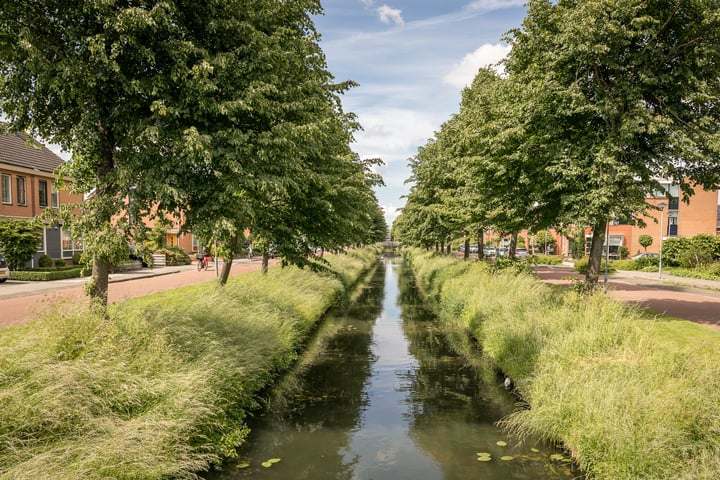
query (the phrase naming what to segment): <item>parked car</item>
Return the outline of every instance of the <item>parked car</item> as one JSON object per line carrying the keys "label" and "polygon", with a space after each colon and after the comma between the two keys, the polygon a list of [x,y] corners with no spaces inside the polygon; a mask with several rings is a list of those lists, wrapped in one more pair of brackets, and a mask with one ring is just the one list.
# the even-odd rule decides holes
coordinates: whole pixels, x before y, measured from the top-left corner
{"label": "parked car", "polygon": [[519,258],[524,258],[529,257],[529,253],[527,249],[525,248],[517,248],[515,252],[516,257]]}
{"label": "parked car", "polygon": [[497,252],[495,248],[493,247],[485,247],[484,250],[484,255],[487,257],[493,257],[497,255]]}
{"label": "parked car", "polygon": [[497,250],[497,256],[500,257],[506,257],[508,254],[508,248],[506,247],[499,247]]}
{"label": "parked car", "polygon": [[477,244],[471,244],[470,247],[470,253],[478,253],[479,249]]}
{"label": "parked car", "polygon": [[0,283],[2,283],[9,279],[9,268],[3,255],[1,253],[0,256]]}

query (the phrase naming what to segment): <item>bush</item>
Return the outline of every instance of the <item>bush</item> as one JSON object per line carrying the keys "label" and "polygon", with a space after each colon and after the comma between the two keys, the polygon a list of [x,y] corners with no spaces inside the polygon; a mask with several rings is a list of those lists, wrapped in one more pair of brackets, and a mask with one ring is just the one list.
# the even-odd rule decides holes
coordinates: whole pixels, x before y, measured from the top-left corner
{"label": "bush", "polygon": [[77,278],[81,276],[82,267],[65,267],[67,268],[48,270],[30,270],[10,271],[10,280],[27,281],[48,281],[72,278]]}
{"label": "bush", "polygon": [[158,249],[153,252],[155,254],[164,254],[166,258],[166,265],[169,266],[187,265],[191,264],[191,260],[189,255],[183,250],[177,247],[167,247]]}
{"label": "bush", "polygon": [[61,258],[58,258],[53,260],[53,265],[56,267],[62,267],[67,265],[67,264],[65,260]]}
{"label": "bush", "polygon": [[[587,274],[587,269],[589,261],[589,258],[585,257],[576,261],[574,269],[579,273],[583,274]],[[605,259],[602,259],[600,266],[600,274],[604,273],[606,268],[606,264]],[[612,263],[608,267],[608,272],[615,272],[615,268],[614,268]]]}
{"label": "bush", "polygon": [[41,267],[46,268],[51,267],[53,266],[53,262],[52,258],[48,255],[44,254],[44,255],[40,256],[38,260],[38,266]]}
{"label": "bush", "polygon": [[80,253],[74,253],[72,257],[72,261],[73,265],[81,265],[83,264],[82,259],[82,254]]}

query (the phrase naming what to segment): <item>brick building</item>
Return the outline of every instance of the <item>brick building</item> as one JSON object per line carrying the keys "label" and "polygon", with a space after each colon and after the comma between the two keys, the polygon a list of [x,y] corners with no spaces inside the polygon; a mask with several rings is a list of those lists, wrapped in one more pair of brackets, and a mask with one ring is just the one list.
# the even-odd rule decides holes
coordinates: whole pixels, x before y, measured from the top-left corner
{"label": "brick building", "polygon": [[[82,195],[72,194],[58,186],[54,172],[64,160],[47,148],[35,142],[25,133],[16,132],[0,134],[0,218],[34,219],[47,209],[57,208],[65,204],[75,204],[82,201]],[[38,244],[38,249],[31,262],[31,266],[37,266],[38,258],[45,253],[53,258],[71,259],[74,253],[82,251],[82,244],[71,237],[70,232],[62,228],[61,224],[55,223],[44,228],[41,240]]]}

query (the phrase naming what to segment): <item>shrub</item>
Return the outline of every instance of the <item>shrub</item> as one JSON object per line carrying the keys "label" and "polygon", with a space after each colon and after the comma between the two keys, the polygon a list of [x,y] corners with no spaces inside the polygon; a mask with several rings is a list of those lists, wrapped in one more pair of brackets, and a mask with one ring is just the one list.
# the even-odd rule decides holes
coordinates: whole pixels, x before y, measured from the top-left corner
{"label": "shrub", "polygon": [[72,257],[72,261],[73,265],[82,265],[82,254],[80,253],[74,253]]}
{"label": "shrub", "polygon": [[40,256],[38,260],[38,266],[46,268],[51,267],[53,266],[53,262],[52,258],[48,255],[44,254],[45,255]]}
{"label": "shrub", "polygon": [[[587,274],[587,269],[589,261],[589,258],[585,257],[576,261],[574,269],[579,273],[583,274]],[[604,273],[606,269],[606,264],[605,259],[602,259],[600,266],[600,273]],[[608,267],[608,272],[615,272],[615,268],[614,268],[612,263]]]}
{"label": "shrub", "polygon": [[37,270],[27,271],[23,270],[10,272],[10,280],[27,281],[49,281],[80,277],[82,269],[81,267],[71,267],[69,268],[64,268],[60,270],[51,270],[43,271]]}
{"label": "shrub", "polygon": [[56,267],[62,267],[67,265],[67,264],[65,260],[61,258],[58,258],[53,260],[53,265]]}
{"label": "shrub", "polygon": [[191,260],[189,255],[183,250],[177,247],[165,247],[154,251],[155,254],[165,254],[166,260],[166,265],[169,266],[187,265],[191,264]]}

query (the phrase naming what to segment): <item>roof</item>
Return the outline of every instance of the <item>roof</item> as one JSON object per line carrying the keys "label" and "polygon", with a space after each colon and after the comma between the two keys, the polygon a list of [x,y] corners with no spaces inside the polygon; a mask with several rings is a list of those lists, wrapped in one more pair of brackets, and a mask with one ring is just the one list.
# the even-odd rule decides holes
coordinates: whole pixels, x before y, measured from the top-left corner
{"label": "roof", "polygon": [[0,163],[27,168],[49,173],[53,173],[60,164],[63,163],[63,159],[44,146],[40,145],[39,142],[28,144],[30,138],[27,134],[19,132],[0,134]]}

